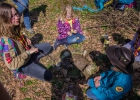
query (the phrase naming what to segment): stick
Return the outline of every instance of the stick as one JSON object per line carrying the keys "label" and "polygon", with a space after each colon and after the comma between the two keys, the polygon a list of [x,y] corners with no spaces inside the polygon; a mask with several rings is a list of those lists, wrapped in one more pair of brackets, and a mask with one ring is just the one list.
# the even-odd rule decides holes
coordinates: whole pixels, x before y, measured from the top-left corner
{"label": "stick", "polygon": [[[53,62],[56,66],[56,63],[54,59],[49,55],[47,55]],[[46,55],[39,51],[38,51],[44,58]],[[31,44],[30,46],[36,48],[35,46]]]}

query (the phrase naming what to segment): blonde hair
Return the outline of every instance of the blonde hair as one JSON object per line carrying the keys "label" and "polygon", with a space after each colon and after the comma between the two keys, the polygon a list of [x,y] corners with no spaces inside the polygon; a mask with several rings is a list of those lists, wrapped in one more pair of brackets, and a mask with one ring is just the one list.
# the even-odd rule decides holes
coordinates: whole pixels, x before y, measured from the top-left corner
{"label": "blonde hair", "polygon": [[16,26],[13,26],[12,22],[11,24],[12,12],[12,8],[13,8],[18,12],[16,8],[13,6],[7,3],[0,3],[0,37],[5,36],[6,36],[13,39],[17,39],[16,36],[18,36],[20,31],[21,30],[20,25]]}
{"label": "blonde hair", "polygon": [[66,18],[67,13],[71,13],[71,17],[73,18],[75,16],[72,8],[70,5],[66,5],[64,9],[63,10],[62,14],[62,18]]}

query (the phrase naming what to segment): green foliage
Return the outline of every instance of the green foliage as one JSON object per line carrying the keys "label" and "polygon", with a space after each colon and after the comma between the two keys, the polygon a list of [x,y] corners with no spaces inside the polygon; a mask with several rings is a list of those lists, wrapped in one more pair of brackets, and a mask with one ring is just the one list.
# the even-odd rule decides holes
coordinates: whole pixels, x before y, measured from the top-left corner
{"label": "green foliage", "polygon": [[26,99],[22,99],[25,100],[33,100],[30,98],[24,98]]}
{"label": "green foliage", "polygon": [[25,86],[33,85],[34,84],[38,84],[37,80],[27,80],[29,81],[25,82]]}
{"label": "green foliage", "polygon": [[51,26],[50,29],[52,30],[56,30],[56,26]]}
{"label": "green foliage", "polygon": [[75,48],[80,48],[80,44],[73,44],[72,47]]}
{"label": "green foliage", "polygon": [[84,94],[85,92],[86,94],[87,89],[85,88],[82,90]]}
{"label": "green foliage", "polygon": [[62,89],[64,84],[63,80],[60,81],[55,78],[54,78],[51,83],[52,83],[52,85],[56,87],[58,89]]}
{"label": "green foliage", "polygon": [[2,68],[0,66],[0,75],[2,72]]}
{"label": "green foliage", "polygon": [[29,0],[30,5],[31,4],[36,2],[38,0]]}
{"label": "green foliage", "polygon": [[20,92],[21,91],[24,93],[28,91],[28,89],[26,88],[20,88]]}
{"label": "green foliage", "polygon": [[40,92],[35,92],[36,97],[37,96],[40,96]]}
{"label": "green foliage", "polygon": [[47,69],[50,69],[51,68],[51,64],[49,62],[46,66]]}

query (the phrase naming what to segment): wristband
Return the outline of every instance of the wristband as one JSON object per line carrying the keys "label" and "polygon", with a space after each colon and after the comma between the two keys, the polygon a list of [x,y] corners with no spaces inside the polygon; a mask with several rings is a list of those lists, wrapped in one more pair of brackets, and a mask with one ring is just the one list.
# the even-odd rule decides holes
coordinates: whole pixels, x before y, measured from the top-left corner
{"label": "wristband", "polygon": [[30,53],[27,49],[26,52],[29,56],[30,54]]}

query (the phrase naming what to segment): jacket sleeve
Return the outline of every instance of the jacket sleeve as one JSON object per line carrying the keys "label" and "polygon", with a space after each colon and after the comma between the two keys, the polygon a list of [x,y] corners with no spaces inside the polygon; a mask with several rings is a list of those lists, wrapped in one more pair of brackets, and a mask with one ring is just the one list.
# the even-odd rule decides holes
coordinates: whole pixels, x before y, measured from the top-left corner
{"label": "jacket sleeve", "polygon": [[[98,97],[96,98],[100,98],[100,96],[102,96],[102,100],[109,100],[104,98],[113,98],[110,100],[114,100],[112,99],[116,100],[116,98],[120,98],[127,92],[129,91],[125,91],[129,89],[125,87],[127,86],[121,85],[121,86],[119,85],[121,84],[116,84],[111,87],[105,87],[99,86],[98,88],[94,87],[91,88],[93,93],[94,94]],[[120,87],[122,90],[121,92],[120,90],[120,92],[115,89],[119,86],[120,86]]]}
{"label": "jacket sleeve", "polygon": [[65,30],[65,28],[62,21],[59,19],[57,25],[58,32],[59,34],[63,34]]}
{"label": "jacket sleeve", "polygon": [[82,32],[79,19],[77,17],[75,20],[74,27],[75,29],[73,30],[77,30],[78,33],[82,34]]}
{"label": "jacket sleeve", "polygon": [[[28,55],[26,51],[25,51],[20,54],[16,56],[16,54],[13,48],[9,49],[9,48],[7,48],[7,51],[4,51],[3,54],[3,58],[5,63],[8,68],[12,70],[17,69],[25,64],[29,58],[30,57],[29,54]],[[9,46],[7,43],[8,46],[9,47]]]}
{"label": "jacket sleeve", "polygon": [[[111,99],[115,98],[114,99],[126,93],[127,92],[129,91],[125,91],[129,89],[124,85],[118,84],[114,84],[113,86],[108,88],[100,86],[97,88],[98,91],[108,97],[113,98]],[[122,89],[123,90],[118,90],[118,89]],[[110,94],[111,94],[111,95],[110,96]]]}
{"label": "jacket sleeve", "polygon": [[[126,77],[122,75],[122,76],[119,77],[122,79],[118,80],[114,80],[112,84],[112,86],[111,84],[108,88],[108,86],[103,86],[100,82],[100,86],[98,88],[94,87],[92,87],[92,90],[95,95],[99,96],[99,92],[101,96],[102,95],[105,99],[106,97],[116,100],[116,98],[122,98],[124,94],[130,90],[132,86],[132,79],[130,77]],[[106,73],[104,73],[103,78],[104,76],[104,75],[107,76],[104,74],[108,74]]]}
{"label": "jacket sleeve", "polygon": [[134,44],[138,35],[138,33],[136,33],[133,39],[134,40],[132,40],[128,43],[123,46],[124,47],[129,48],[127,49],[132,49],[130,48],[134,47]]}

